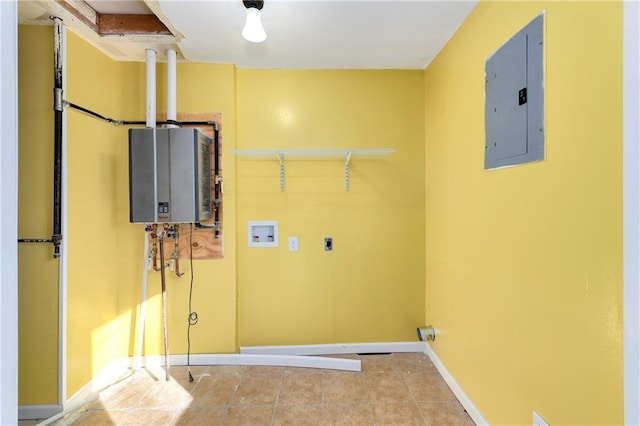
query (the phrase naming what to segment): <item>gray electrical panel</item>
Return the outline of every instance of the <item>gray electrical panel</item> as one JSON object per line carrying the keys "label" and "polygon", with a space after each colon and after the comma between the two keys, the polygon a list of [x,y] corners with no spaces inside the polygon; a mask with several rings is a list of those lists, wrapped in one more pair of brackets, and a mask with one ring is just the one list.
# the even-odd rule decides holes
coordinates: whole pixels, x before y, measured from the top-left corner
{"label": "gray electrical panel", "polygon": [[211,187],[211,139],[196,129],[176,128],[129,129],[130,223],[193,223],[210,219],[212,210]]}
{"label": "gray electrical panel", "polygon": [[544,15],[539,15],[488,58],[485,64],[485,170],[543,160],[544,156],[544,104],[543,59],[543,23]]}

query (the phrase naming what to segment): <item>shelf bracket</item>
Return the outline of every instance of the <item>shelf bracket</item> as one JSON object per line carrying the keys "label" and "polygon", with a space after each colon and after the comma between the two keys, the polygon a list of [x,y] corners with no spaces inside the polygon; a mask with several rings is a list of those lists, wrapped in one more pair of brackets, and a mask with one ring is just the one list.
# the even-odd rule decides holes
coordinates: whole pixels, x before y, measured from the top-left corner
{"label": "shelf bracket", "polygon": [[277,157],[279,161],[280,165],[280,191],[284,193],[285,187],[285,171],[284,158],[284,154],[282,153],[277,153]]}
{"label": "shelf bracket", "polygon": [[344,155],[345,159],[345,190],[349,192],[350,186],[350,171],[349,167],[350,161],[352,155],[352,151],[349,151]]}

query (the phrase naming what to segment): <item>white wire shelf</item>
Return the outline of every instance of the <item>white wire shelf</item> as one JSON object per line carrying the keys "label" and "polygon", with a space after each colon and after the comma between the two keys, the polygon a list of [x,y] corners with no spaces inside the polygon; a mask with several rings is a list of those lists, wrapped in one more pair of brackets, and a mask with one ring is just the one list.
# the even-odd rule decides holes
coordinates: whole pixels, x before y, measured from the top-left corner
{"label": "white wire shelf", "polygon": [[295,160],[340,159],[344,161],[345,173],[345,190],[349,191],[350,181],[349,165],[352,159],[361,158],[373,158],[382,157],[394,153],[396,149],[390,148],[354,148],[352,149],[282,149],[260,150],[232,150],[231,154],[254,160],[278,160],[280,167],[280,190],[284,192],[285,186],[285,160]]}

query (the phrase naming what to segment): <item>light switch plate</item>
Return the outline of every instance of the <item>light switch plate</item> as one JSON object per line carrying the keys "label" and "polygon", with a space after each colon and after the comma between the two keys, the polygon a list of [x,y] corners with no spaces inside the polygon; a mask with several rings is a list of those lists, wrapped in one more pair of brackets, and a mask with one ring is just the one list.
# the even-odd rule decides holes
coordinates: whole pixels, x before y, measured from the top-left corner
{"label": "light switch plate", "polygon": [[297,252],[298,250],[298,237],[294,236],[290,237],[289,238],[288,243],[289,251],[292,252]]}

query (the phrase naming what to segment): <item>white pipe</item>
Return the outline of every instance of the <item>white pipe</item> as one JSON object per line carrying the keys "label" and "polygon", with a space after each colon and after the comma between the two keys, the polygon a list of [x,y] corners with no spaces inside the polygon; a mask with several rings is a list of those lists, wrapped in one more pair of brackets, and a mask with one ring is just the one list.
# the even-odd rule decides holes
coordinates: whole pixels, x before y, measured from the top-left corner
{"label": "white pipe", "polygon": [[65,408],[64,410],[48,418],[37,424],[36,426],[45,426],[51,424],[64,417],[95,401],[100,397],[100,393],[109,388],[129,378],[134,376],[134,373],[127,373],[126,375],[118,379],[107,386],[89,396],[86,400],[81,401]]}
{"label": "white pipe", "polygon": [[151,49],[146,49],[146,126],[150,128],[156,128],[156,52]]}
{"label": "white pipe", "polygon": [[36,426],[45,426],[53,423],[58,420],[79,409],[95,401],[99,398],[99,394],[96,393],[88,398],[88,399],[69,407],[53,416],[46,419],[41,422],[36,424]]}
{"label": "white pipe", "polygon": [[150,266],[151,258],[149,255],[149,232],[145,232],[144,237],[144,248],[143,269],[141,287],[141,300],[139,310],[136,352],[137,355],[134,361],[134,369],[137,371],[142,368],[144,331],[146,311],[147,288],[148,276],[148,270]]}
{"label": "white pipe", "polygon": [[[176,52],[173,50],[168,50],[167,53],[167,121],[176,121],[177,117],[176,106],[177,102],[176,91]],[[170,125],[166,127],[177,127],[174,125]]]}

